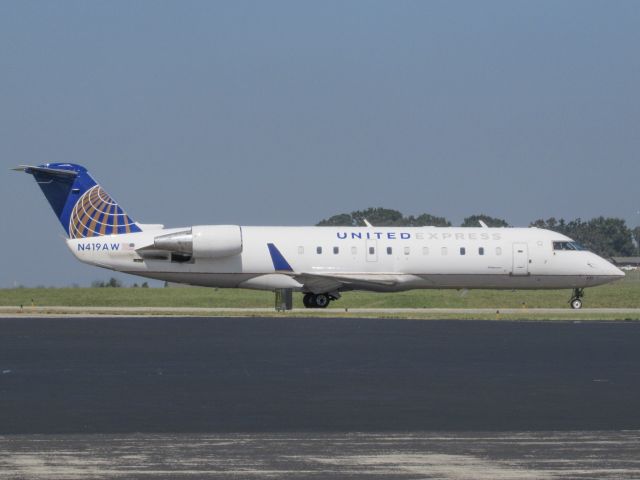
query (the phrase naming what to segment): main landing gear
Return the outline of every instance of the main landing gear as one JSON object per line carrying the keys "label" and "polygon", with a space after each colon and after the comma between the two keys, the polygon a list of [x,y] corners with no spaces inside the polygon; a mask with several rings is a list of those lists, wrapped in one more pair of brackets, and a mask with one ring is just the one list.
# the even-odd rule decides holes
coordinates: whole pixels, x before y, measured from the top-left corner
{"label": "main landing gear", "polygon": [[336,300],[338,297],[333,295],[327,294],[320,294],[306,293],[303,298],[303,303],[306,308],[326,308],[332,300]]}
{"label": "main landing gear", "polygon": [[572,296],[569,302],[572,309],[578,309],[582,308],[582,298],[584,295],[584,289],[582,288],[575,288],[573,292]]}

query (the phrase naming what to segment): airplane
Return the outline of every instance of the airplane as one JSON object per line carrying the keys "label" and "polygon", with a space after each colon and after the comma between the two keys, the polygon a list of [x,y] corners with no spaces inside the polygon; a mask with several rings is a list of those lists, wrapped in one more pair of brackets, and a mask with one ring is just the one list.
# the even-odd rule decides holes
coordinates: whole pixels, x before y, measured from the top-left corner
{"label": "airplane", "polygon": [[74,256],[83,263],[117,271],[165,281],[210,287],[301,291],[306,308],[325,308],[347,291],[397,292],[414,289],[573,289],[569,304],[574,309],[581,308],[585,288],[604,284],[623,278],[624,273],[608,261],[587,250],[565,235],[539,228],[489,228],[483,223],[478,227],[374,227],[367,221],[365,227],[280,227],[225,225],[197,225],[181,228],[166,228],[162,225],[139,223],[133,220],[91,176],[85,167],[69,163],[49,163],[38,166],[21,165],[15,168],[33,176],[59,219],[67,235],[66,244]]}

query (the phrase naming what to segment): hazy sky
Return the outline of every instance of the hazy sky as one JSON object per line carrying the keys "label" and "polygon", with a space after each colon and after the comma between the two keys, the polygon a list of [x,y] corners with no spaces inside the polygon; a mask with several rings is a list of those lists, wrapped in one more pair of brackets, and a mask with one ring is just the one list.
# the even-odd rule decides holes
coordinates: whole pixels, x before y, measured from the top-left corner
{"label": "hazy sky", "polygon": [[623,217],[631,227],[640,224],[640,2],[537,1],[471,2],[344,1],[115,2],[4,1],[0,2],[0,171],[1,236],[0,285],[62,285],[110,278],[111,272],[79,264],[65,248],[61,227],[32,177],[8,171],[16,163],[81,162],[136,221],[174,226],[221,223],[288,225],[312,224],[333,214],[377,205],[398,209],[407,214],[433,213],[459,224],[466,215],[483,213],[506,218],[512,225],[524,225],[539,217],[589,218],[599,215]]}

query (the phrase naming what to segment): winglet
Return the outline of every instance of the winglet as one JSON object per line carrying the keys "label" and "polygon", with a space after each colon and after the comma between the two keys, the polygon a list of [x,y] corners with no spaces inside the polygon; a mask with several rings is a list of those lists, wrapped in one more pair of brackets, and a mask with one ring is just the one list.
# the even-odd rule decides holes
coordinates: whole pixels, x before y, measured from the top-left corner
{"label": "winglet", "polygon": [[288,271],[292,273],[293,269],[281,253],[273,243],[268,243],[267,245],[269,250],[274,267],[275,271]]}

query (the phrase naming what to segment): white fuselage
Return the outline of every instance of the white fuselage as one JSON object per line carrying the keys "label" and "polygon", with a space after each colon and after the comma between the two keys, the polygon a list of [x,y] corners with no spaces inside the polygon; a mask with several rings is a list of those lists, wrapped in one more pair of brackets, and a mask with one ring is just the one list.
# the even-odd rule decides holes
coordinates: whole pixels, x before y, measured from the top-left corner
{"label": "white fuselage", "polygon": [[[320,293],[324,290],[353,290],[396,291],[423,288],[545,289],[590,287],[621,278],[624,274],[609,262],[591,252],[580,250],[554,250],[554,242],[572,241],[561,234],[536,228],[351,227],[240,227],[240,253],[218,258],[194,255],[187,260],[173,257],[170,252],[154,249],[154,240],[160,236],[181,232],[186,229],[146,229],[136,233],[66,240],[69,248],[78,259],[86,263],[145,277],[202,286],[244,288],[271,290],[283,288]],[[275,246],[290,267],[288,271],[280,270],[268,248],[269,243]]]}

